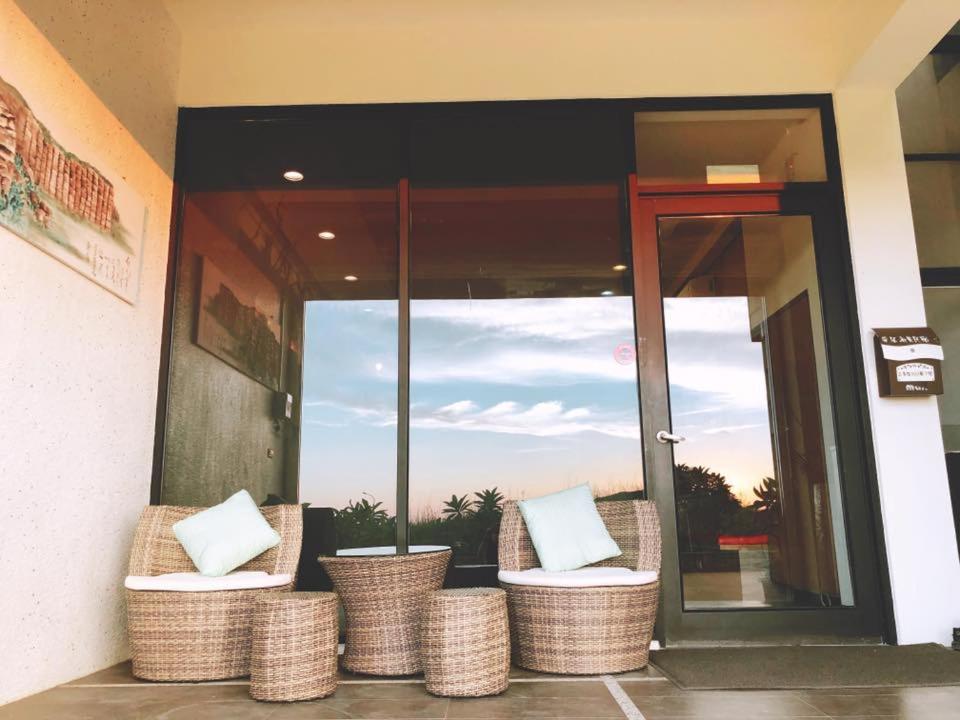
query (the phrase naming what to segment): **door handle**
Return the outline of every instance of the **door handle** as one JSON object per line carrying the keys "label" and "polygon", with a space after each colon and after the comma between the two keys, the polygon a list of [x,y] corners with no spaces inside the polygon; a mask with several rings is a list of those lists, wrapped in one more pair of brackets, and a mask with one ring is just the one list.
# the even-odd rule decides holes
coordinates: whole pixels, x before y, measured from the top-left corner
{"label": "door handle", "polygon": [[671,443],[672,444],[676,444],[686,440],[687,439],[683,436],[671,433],[667,431],[661,430],[656,433],[656,440],[663,444]]}

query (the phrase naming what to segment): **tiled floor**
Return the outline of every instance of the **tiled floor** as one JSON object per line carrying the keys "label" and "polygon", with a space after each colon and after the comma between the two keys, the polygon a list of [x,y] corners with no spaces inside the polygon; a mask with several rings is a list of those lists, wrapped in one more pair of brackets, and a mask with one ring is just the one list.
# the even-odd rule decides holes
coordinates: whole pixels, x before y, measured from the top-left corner
{"label": "tiled floor", "polygon": [[260,704],[248,698],[246,681],[198,684],[151,684],[132,679],[128,664],[123,664],[0,708],[0,720],[201,720],[220,718],[235,720],[422,719],[478,720],[482,719],[599,718],[718,720],[836,718],[847,720],[960,720],[960,687],[898,688],[804,691],[683,691],[652,669],[605,678],[571,679],[513,670],[510,690],[498,697],[474,699],[448,699],[429,696],[418,678],[387,682],[345,674],[334,697],[312,702],[291,704]]}

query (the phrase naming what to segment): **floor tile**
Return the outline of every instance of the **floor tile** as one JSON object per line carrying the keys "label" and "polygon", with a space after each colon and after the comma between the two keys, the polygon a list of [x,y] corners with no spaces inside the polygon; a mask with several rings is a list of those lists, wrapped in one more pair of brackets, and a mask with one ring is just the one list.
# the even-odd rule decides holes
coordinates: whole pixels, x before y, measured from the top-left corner
{"label": "floor tile", "polygon": [[530,720],[544,718],[621,718],[625,716],[609,693],[604,697],[566,697],[560,698],[515,696],[506,693],[501,696],[487,698],[451,699],[447,717],[451,720],[493,719]]}
{"label": "floor tile", "polygon": [[610,699],[610,694],[603,682],[596,680],[584,680],[580,681],[530,681],[512,682],[506,692],[499,697],[516,698],[598,698],[605,703]]}
{"label": "floor tile", "polygon": [[[247,681],[219,683],[179,684],[146,683],[132,678],[129,663],[122,663],[55,689],[0,708],[0,720],[203,720],[225,718],[232,720],[478,720],[612,719],[625,717],[601,678],[546,675],[515,670],[511,674],[514,680],[503,695],[485,698],[441,698],[428,695],[422,677],[380,679],[345,673],[334,697],[303,703],[258,703],[249,698]],[[621,687],[648,720],[684,719],[689,720],[892,720],[960,720],[960,687],[830,689],[781,691],[688,691],[645,671],[615,676]]]}
{"label": "floor tile", "polygon": [[661,718],[710,718],[714,720],[740,720],[744,718],[769,719],[773,718],[828,717],[825,713],[790,692],[746,691],[685,691],[655,695],[640,691],[625,682],[621,686],[647,720],[657,720]]}
{"label": "floor tile", "polygon": [[127,661],[107,668],[67,683],[68,686],[79,685],[106,684],[141,684],[149,682],[135,678],[132,674],[131,663]]}
{"label": "floor tile", "polygon": [[665,680],[661,681],[637,682],[619,682],[620,685],[630,698],[665,695],[676,695],[685,693],[690,691],[685,691],[669,681]]}
{"label": "floor tile", "polygon": [[270,706],[254,702],[249,697],[246,686],[174,686],[153,685],[143,686],[97,688],[89,687],[63,686],[0,708],[0,720],[153,720],[161,717],[165,720],[202,720],[228,717],[238,720],[265,720],[270,717],[272,710]]}
{"label": "floor tile", "polygon": [[272,704],[274,710],[268,720],[337,720],[342,719],[363,720],[441,720],[447,717],[449,701],[444,698],[436,698],[425,695],[417,698],[367,699],[352,699],[335,696],[312,702],[284,704]]}
{"label": "floor tile", "polygon": [[338,699],[388,699],[392,700],[429,697],[423,682],[407,682],[403,683],[395,682],[340,683],[334,696]]}
{"label": "floor tile", "polygon": [[924,720],[960,720],[960,687],[926,687],[922,688],[879,688],[872,691],[812,691],[797,693],[799,697],[832,717],[845,718],[860,716],[890,716]]}

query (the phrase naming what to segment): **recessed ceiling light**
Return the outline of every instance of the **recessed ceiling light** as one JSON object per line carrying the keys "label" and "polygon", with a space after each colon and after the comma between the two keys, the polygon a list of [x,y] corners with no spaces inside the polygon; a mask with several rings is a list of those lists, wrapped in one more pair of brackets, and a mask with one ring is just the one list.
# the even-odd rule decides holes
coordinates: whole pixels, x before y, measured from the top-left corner
{"label": "recessed ceiling light", "polygon": [[605,290],[600,293],[601,296],[612,296],[615,294],[614,291],[610,290]]}
{"label": "recessed ceiling light", "polygon": [[621,272],[626,270],[627,269],[627,265],[621,264],[617,264],[611,268],[615,271]]}
{"label": "recessed ceiling light", "polygon": [[334,232],[326,230],[318,233],[318,238],[325,240],[330,240],[335,239],[336,236]]}
{"label": "recessed ceiling light", "polygon": [[295,170],[291,169],[284,172],[283,175],[284,179],[291,182],[299,182],[303,180],[304,176],[302,172]]}
{"label": "recessed ceiling light", "polygon": [[358,277],[354,275],[346,275],[344,278],[345,281],[350,282],[356,282],[358,279]]}

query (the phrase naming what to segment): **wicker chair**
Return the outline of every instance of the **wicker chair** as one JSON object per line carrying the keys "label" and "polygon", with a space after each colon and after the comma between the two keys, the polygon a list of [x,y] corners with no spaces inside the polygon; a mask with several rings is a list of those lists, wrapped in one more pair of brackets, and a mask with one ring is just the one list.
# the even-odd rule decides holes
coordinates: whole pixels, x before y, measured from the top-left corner
{"label": "wicker chair", "polygon": [[[657,581],[645,585],[571,588],[517,585],[500,582],[507,595],[514,664],[524,668],[545,673],[585,675],[625,672],[646,666],[657,610],[660,584],[661,540],[659,521],[654,503],[649,501],[601,501],[596,505],[610,533],[624,554],[594,565],[652,571],[658,574]],[[518,571],[539,567],[538,558],[516,503],[511,501],[504,508],[499,539],[499,564],[501,570]]]}
{"label": "wicker chair", "polygon": [[[292,591],[291,584],[264,589],[203,592],[127,591],[128,628],[132,657],[133,673],[138,678],[156,681],[196,681],[232,678],[249,675],[254,599],[263,593]],[[172,506],[149,506],[142,512],[135,535],[129,563],[129,575],[149,576],[178,572],[195,572],[196,568],[173,534],[172,524],[204,509]],[[302,530],[302,508],[298,505],[279,505],[261,508],[264,516],[281,537],[281,543],[237,569],[295,576],[301,548]]]}

